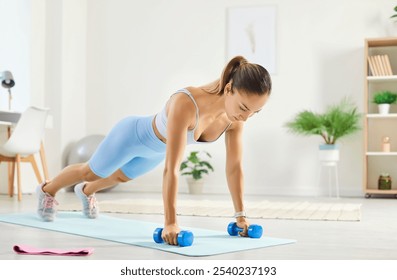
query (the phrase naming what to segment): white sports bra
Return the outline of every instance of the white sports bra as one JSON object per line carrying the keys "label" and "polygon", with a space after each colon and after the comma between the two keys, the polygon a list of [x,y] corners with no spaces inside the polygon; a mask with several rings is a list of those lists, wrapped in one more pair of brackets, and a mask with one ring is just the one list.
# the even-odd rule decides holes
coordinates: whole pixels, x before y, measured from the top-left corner
{"label": "white sports bra", "polygon": [[[181,89],[177,91],[171,96],[171,97],[175,94],[180,93],[184,93],[191,98],[191,99],[194,104],[196,108],[196,121],[195,125],[193,129],[187,131],[187,144],[211,143],[216,141],[229,127],[231,123],[228,125],[218,138],[213,141],[204,142],[196,141],[195,138],[195,131],[198,125],[199,119],[199,109],[197,104],[194,98],[190,92],[186,89]],[[162,110],[156,115],[155,120],[155,124],[159,133],[165,138],[163,139],[167,139],[167,118],[166,111],[167,103]]]}

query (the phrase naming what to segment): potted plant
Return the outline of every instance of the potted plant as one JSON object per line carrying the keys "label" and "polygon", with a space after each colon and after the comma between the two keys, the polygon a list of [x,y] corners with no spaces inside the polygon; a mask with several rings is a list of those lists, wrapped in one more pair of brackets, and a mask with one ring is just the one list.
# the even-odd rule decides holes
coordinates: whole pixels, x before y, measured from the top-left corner
{"label": "potted plant", "polygon": [[397,94],[390,91],[378,91],[380,92],[376,92],[373,97],[373,98],[372,102],[378,105],[378,108],[379,114],[388,114],[390,110],[390,106],[391,104],[395,104],[397,100]]}
{"label": "potted plant", "polygon": [[306,110],[298,113],[291,121],[287,122],[285,126],[293,133],[306,136],[318,135],[323,139],[324,143],[319,146],[320,151],[319,155],[319,159],[325,163],[333,164],[339,160],[339,149],[337,142],[342,138],[354,133],[360,129],[359,123],[362,115],[357,112],[357,107],[345,98],[340,103],[328,107],[325,112],[321,114]]}
{"label": "potted plant", "polygon": [[187,179],[189,189],[189,193],[194,194],[198,194],[202,193],[204,183],[203,179],[203,175],[209,173],[209,171],[214,171],[213,166],[207,161],[202,158],[204,157],[211,158],[211,155],[207,152],[192,151],[185,160],[181,163],[180,167],[180,171],[182,176],[188,176]]}

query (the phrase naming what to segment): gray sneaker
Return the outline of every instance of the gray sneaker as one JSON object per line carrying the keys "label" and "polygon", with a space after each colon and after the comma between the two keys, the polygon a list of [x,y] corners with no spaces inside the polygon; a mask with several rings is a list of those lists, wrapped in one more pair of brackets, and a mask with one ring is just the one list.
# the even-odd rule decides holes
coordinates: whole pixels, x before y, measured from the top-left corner
{"label": "gray sneaker", "polygon": [[51,222],[53,221],[57,212],[55,205],[59,205],[58,204],[54,197],[49,194],[44,192],[42,188],[45,184],[44,182],[36,187],[36,193],[38,197],[38,208],[37,212],[38,214],[44,221]]}
{"label": "gray sneaker", "polygon": [[93,219],[97,218],[99,212],[99,208],[97,204],[97,201],[94,194],[87,196],[83,191],[84,185],[85,187],[85,182],[84,182],[76,185],[75,184],[74,191],[76,195],[76,196],[80,198],[82,202],[83,206],[83,213],[89,218]]}

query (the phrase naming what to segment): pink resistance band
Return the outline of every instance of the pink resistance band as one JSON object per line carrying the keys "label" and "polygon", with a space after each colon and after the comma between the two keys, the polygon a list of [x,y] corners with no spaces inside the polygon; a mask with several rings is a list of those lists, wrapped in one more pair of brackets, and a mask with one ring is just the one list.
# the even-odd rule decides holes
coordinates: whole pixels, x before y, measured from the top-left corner
{"label": "pink resistance band", "polygon": [[87,256],[92,254],[94,250],[94,248],[80,248],[66,249],[44,248],[36,248],[31,246],[25,245],[14,245],[13,249],[16,253],[20,254],[37,255],[49,255],[70,256]]}

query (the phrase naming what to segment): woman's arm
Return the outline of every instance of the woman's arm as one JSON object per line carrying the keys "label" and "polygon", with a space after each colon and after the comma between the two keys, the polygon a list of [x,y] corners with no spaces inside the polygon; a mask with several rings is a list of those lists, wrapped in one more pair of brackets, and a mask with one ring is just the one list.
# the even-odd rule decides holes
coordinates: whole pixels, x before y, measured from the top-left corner
{"label": "woman's arm", "polygon": [[164,227],[162,237],[165,242],[172,245],[177,245],[177,235],[180,230],[178,226],[176,212],[176,202],[177,198],[180,163],[184,154],[186,145],[187,131],[190,125],[196,121],[195,106],[185,94],[178,94],[173,96],[169,103],[168,111],[167,132],[167,139],[165,165],[163,176],[163,192],[164,214]]}
{"label": "woman's arm", "polygon": [[[243,122],[235,122],[231,126],[226,133],[225,137],[226,151],[226,175],[229,189],[233,202],[235,213],[244,212],[244,181],[242,165],[242,140]],[[249,224],[244,215],[236,218],[237,224],[239,228],[244,228],[244,232],[240,234],[246,237]]]}

